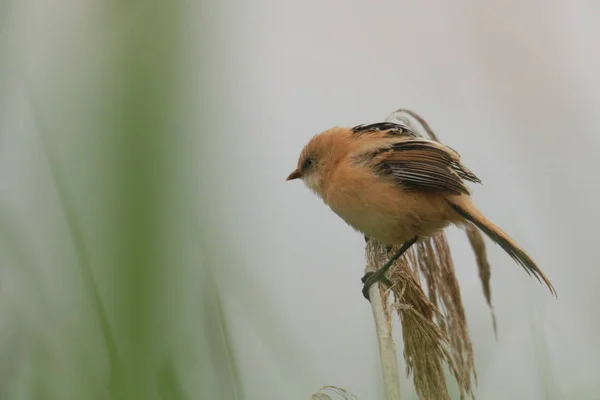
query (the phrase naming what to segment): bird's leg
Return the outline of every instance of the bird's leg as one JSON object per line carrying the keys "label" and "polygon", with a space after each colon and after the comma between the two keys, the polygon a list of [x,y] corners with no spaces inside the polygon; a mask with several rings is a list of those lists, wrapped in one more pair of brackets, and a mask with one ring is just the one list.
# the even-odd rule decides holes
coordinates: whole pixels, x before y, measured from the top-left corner
{"label": "bird's leg", "polygon": [[394,262],[398,259],[417,241],[418,237],[415,237],[404,243],[403,245],[386,264],[375,272],[367,272],[361,280],[364,284],[363,287],[362,292],[365,298],[370,301],[369,294],[369,290],[372,284],[378,281],[383,281],[386,285],[391,286],[391,282],[389,280],[385,275]]}

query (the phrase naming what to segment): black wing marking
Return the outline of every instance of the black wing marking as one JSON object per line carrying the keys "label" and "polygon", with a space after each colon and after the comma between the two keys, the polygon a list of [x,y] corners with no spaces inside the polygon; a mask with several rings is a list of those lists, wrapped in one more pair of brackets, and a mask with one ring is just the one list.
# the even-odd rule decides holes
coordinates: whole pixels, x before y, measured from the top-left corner
{"label": "black wing marking", "polygon": [[358,125],[352,128],[352,132],[358,135],[365,134],[383,132],[390,136],[405,136],[417,138],[419,137],[415,132],[405,125],[389,122],[380,122],[366,125],[364,124]]}
{"label": "black wing marking", "polygon": [[477,183],[481,183],[478,177],[460,162],[460,157],[456,152],[439,143],[422,139],[410,139],[394,143],[379,150],[372,158],[376,169],[381,173],[390,175],[401,185],[406,189],[432,190],[444,193],[457,195],[470,193],[463,180]]}

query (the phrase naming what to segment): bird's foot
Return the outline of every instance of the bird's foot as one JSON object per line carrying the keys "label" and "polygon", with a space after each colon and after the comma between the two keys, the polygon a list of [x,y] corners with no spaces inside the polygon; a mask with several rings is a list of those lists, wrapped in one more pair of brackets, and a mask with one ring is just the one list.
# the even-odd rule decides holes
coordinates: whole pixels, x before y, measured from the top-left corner
{"label": "bird's foot", "polygon": [[[368,272],[364,275],[362,279],[363,285],[362,293],[365,298],[370,301],[369,292],[370,287],[376,282],[381,281],[388,286],[392,286],[391,282],[385,275],[395,261],[401,257],[403,253],[411,247],[419,238],[415,236],[415,237],[404,243],[402,246],[394,255],[385,265],[375,272]],[[388,252],[392,249],[387,248]]]}
{"label": "bird's foot", "polygon": [[363,287],[362,291],[363,295],[366,299],[370,301],[369,291],[371,286],[376,282],[380,281],[390,287],[392,286],[392,282],[386,277],[387,268],[381,268],[375,272],[367,272],[361,279],[362,284],[363,282]]}

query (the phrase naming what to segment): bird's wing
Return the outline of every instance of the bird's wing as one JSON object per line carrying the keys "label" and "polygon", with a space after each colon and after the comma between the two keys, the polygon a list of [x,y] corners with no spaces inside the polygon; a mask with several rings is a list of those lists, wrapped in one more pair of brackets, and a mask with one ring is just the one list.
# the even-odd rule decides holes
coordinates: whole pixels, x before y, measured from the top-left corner
{"label": "bird's wing", "polygon": [[449,147],[434,141],[425,139],[405,139],[386,144],[370,157],[372,164],[380,174],[389,175],[405,189],[411,189],[433,191],[457,195],[470,193],[464,181],[481,183],[477,176],[461,163],[459,154]]}
{"label": "bird's wing", "polygon": [[389,122],[380,122],[378,123],[357,125],[350,130],[357,136],[366,135],[377,135],[383,137],[399,137],[397,136],[405,137],[418,138],[419,136],[407,126],[401,124]]}

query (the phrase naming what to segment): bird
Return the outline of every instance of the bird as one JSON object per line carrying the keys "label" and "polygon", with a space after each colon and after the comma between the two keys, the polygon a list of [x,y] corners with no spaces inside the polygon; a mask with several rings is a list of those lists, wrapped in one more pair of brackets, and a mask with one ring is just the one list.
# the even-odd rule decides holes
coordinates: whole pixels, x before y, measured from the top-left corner
{"label": "bird", "polygon": [[299,179],[348,225],[365,236],[366,241],[372,238],[388,247],[401,246],[385,265],[373,272],[367,272],[362,278],[364,297],[369,300],[369,288],[377,281],[391,285],[385,275],[393,263],[416,242],[432,236],[451,225],[463,228],[468,224],[474,225],[499,246],[530,275],[546,285],[552,295],[557,296],[553,284],[528,254],[505,232],[485,216],[474,204],[467,182],[481,184],[481,180],[463,163],[458,152],[446,145],[434,140],[423,138],[406,125],[389,122],[380,122],[350,127],[336,126],[314,135],[301,150],[296,167],[289,175],[286,181]]}

